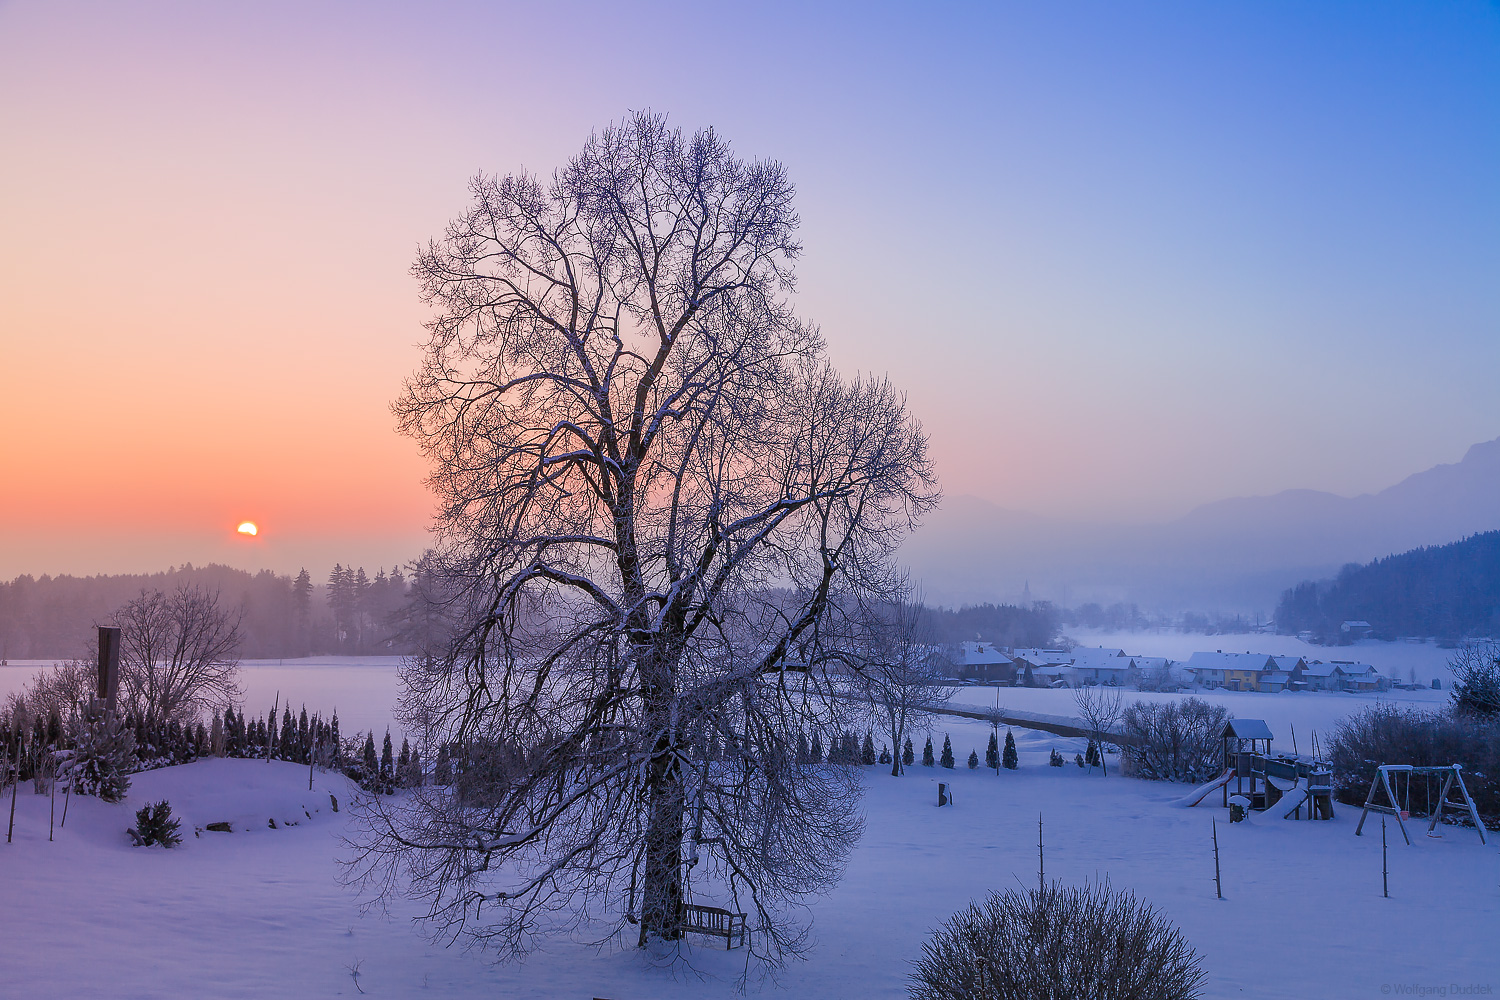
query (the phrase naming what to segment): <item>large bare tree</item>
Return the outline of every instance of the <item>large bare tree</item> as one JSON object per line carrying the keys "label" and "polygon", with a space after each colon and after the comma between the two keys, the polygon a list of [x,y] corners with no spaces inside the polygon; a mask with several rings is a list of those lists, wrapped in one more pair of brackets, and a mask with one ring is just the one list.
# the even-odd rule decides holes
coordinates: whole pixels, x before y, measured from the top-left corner
{"label": "large bare tree", "polygon": [[592,136],[573,161],[546,181],[523,174],[473,180],[471,208],[420,254],[414,269],[434,313],[422,364],[394,406],[402,430],[416,439],[431,463],[454,640],[441,655],[408,662],[404,708],[425,732],[437,732],[454,760],[454,782],[377,804],[358,870],[366,877],[425,896],[435,923],[513,956],[540,933],[638,922],[638,944],[681,939],[691,898],[751,913],[751,949],[772,963],[802,945],[797,902],[833,884],[860,828],[854,769],[805,764],[794,753],[799,732],[835,724],[851,690],[839,648],[848,632],[839,610],[896,591],[890,558],[901,537],[938,498],[923,432],[885,378],[842,379],[826,360],[823,340],[787,304],[799,250],[792,186],[779,162],[740,160],[712,130],[685,136],[657,115],[640,114]]}
{"label": "large bare tree", "polygon": [[218,593],[183,585],[169,593],[146,589],[115,612],[115,621],[121,627],[120,682],[124,707],[153,725],[190,720],[205,711],[232,701],[239,693],[236,676],[241,635],[238,615],[220,606]]}

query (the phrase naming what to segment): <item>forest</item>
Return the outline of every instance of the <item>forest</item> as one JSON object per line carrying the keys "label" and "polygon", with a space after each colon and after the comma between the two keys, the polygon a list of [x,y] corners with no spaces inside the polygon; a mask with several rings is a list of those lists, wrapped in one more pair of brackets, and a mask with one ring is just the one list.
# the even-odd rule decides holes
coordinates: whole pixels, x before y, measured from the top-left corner
{"label": "forest", "polygon": [[304,568],[295,578],[265,570],[255,573],[216,564],[200,567],[189,564],[153,574],[19,577],[0,584],[0,659],[70,658],[88,656],[97,625],[109,624],[116,609],[145,591],[169,591],[189,585],[219,594],[223,605],[238,610],[243,641],[238,654],[246,658],[275,658],[327,654],[396,654],[410,651],[401,639],[400,621],[409,601],[411,582],[402,568],[378,569],[372,578],[365,569],[336,565],[321,584]]}
{"label": "forest", "polygon": [[1448,545],[1425,547],[1379,559],[1365,565],[1347,564],[1334,579],[1320,582],[1304,581],[1283,593],[1276,615],[1277,630],[1286,635],[1310,630],[1317,641],[1340,642],[1345,636],[1340,627],[1344,621],[1368,621],[1374,637],[1390,640],[1402,636],[1436,637],[1440,641],[1455,642],[1466,637],[1500,635],[1500,531],[1490,531]]}

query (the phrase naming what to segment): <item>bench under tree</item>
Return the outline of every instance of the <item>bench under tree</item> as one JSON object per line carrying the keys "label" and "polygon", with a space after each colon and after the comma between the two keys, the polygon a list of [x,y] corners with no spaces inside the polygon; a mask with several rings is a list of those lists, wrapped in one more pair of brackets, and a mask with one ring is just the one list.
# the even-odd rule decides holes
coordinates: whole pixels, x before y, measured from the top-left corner
{"label": "bench under tree", "polygon": [[684,904],[684,930],[707,935],[723,937],[726,941],[726,950],[734,948],[736,935],[741,946],[745,944],[747,929],[747,915],[743,913],[735,913],[726,909],[692,904]]}

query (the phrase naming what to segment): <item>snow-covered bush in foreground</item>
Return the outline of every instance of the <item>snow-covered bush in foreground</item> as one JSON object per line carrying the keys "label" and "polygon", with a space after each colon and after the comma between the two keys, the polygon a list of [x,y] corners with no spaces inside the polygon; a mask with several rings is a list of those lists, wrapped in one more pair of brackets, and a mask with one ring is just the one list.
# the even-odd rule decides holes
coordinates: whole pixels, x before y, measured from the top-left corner
{"label": "snow-covered bush in foreground", "polygon": [[1198,997],[1206,976],[1193,949],[1169,920],[1127,892],[1114,892],[1107,883],[1085,887],[1050,886],[1039,890],[993,893],[982,903],[975,903],[946,922],[924,946],[908,991],[913,1000],[1037,1000],[1084,996],[1093,1000],[1187,1000]]}
{"label": "snow-covered bush in foreground", "polygon": [[148,846],[159,843],[167,849],[182,843],[179,832],[180,822],[172,818],[170,805],[165,799],[153,805],[144,805],[137,811],[135,827],[127,831],[136,846]]}
{"label": "snow-covered bush in foreground", "polygon": [[1125,732],[1140,741],[1121,748],[1135,776],[1148,779],[1194,782],[1205,781],[1219,773],[1223,766],[1222,734],[1229,715],[1226,708],[1189,696],[1181,701],[1135,702],[1126,707],[1122,719]]}

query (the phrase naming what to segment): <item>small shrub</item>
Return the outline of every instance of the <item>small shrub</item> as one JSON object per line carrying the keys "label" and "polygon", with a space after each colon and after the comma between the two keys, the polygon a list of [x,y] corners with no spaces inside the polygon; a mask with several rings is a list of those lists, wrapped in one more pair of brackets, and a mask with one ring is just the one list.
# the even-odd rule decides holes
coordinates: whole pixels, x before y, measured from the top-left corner
{"label": "small shrub", "polygon": [[1055,767],[1063,767],[1065,763],[1063,756],[1055,747],[1050,751],[1049,765]]}
{"label": "small shrub", "polygon": [[952,769],[955,767],[955,760],[951,746],[951,741],[945,734],[945,738],[940,763],[943,768]]}
{"label": "small shrub", "polygon": [[979,759],[976,751],[971,750],[967,763],[969,769],[977,769],[979,765]]}
{"label": "small shrub", "polygon": [[1086,997],[1092,1000],[1196,1000],[1206,976],[1197,956],[1182,934],[1155,909],[1105,884],[1088,887],[1050,886],[1042,890],[994,892],[982,903],[975,903],[946,922],[924,946],[908,991],[913,1000],[1032,1000],[1057,997]]}
{"label": "small shrub", "polygon": [[911,739],[908,737],[905,741],[902,753],[902,764],[906,766],[912,765],[914,761],[914,749]]}
{"label": "small shrub", "polygon": [[172,818],[169,802],[164,800],[152,805],[142,806],[136,813],[136,827],[127,831],[136,846],[148,846],[159,843],[167,849],[182,843],[178,832],[181,822]]}
{"label": "small shrub", "polygon": [[88,718],[81,728],[76,747],[67,766],[67,777],[73,791],[79,795],[96,796],[106,802],[118,802],[124,798],[129,788],[128,773],[137,767],[136,748],[133,730],[123,726],[117,717],[99,714]]}
{"label": "small shrub", "polygon": [[1074,760],[1076,765],[1082,770],[1085,766],[1084,756],[1080,753],[1075,753],[1075,756]]}
{"label": "small shrub", "polygon": [[927,767],[934,767],[936,762],[934,752],[930,735],[929,735],[926,741],[922,756],[922,766]]}
{"label": "small shrub", "polygon": [[1018,769],[1019,761],[1017,749],[1013,731],[1008,729],[1002,756],[1002,766],[1008,769]]}

